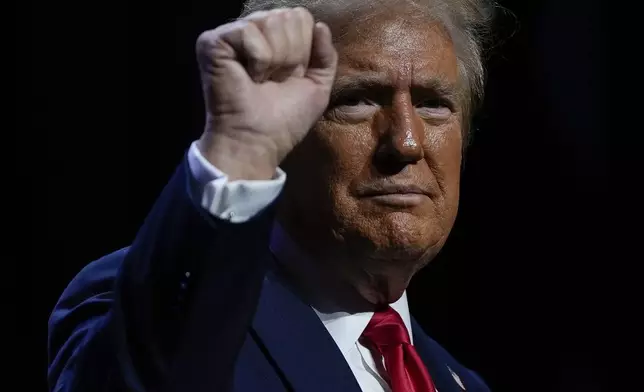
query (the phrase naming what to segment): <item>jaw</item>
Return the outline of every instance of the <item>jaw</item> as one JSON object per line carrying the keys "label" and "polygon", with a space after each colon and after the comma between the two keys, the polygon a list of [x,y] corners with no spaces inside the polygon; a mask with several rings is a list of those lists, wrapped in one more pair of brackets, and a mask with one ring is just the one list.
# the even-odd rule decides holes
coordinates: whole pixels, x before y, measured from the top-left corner
{"label": "jaw", "polygon": [[[413,276],[435,256],[442,246],[445,235],[433,201],[409,211],[383,208],[351,197],[337,197],[328,210],[323,211],[302,200],[302,193],[297,194],[289,193],[282,201],[278,215],[278,221],[296,244],[315,261],[317,271],[314,276],[297,278],[309,281],[324,280],[320,286],[343,292],[341,301],[354,297],[348,301],[357,307],[371,310],[374,306],[396,302],[407,288]],[[324,296],[337,296],[326,292]]]}

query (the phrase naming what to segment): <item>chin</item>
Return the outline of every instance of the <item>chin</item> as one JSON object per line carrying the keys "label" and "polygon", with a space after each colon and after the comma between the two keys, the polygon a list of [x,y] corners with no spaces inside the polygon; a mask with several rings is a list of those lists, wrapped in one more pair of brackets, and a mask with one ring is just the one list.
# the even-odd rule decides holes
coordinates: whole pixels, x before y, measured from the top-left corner
{"label": "chin", "polygon": [[394,212],[384,216],[376,222],[377,232],[373,233],[373,238],[375,242],[380,243],[383,247],[398,251],[411,256],[423,253],[430,248],[436,247],[446,235],[441,221],[434,216],[419,216],[403,212]]}
{"label": "chin", "polygon": [[369,215],[357,214],[340,221],[338,227],[345,244],[357,251],[365,251],[373,256],[380,255],[397,259],[416,259],[425,257],[429,250],[434,249],[441,246],[447,234],[442,221],[433,214],[414,214],[404,211],[393,211],[380,212],[371,211]]}
{"label": "chin", "polygon": [[372,225],[356,232],[354,237],[345,243],[353,250],[354,255],[371,263],[373,272],[381,271],[390,274],[398,270],[404,275],[408,273],[415,273],[433,259],[443,246],[446,235],[435,225],[426,223],[422,225],[408,225],[400,227],[396,225],[388,225],[384,224]]}
{"label": "chin", "polygon": [[408,284],[409,283],[398,284],[394,284],[388,279],[380,279],[370,282],[373,284],[358,287],[358,291],[361,297],[367,300],[371,304],[377,307],[393,303],[399,300],[403,294]]}
{"label": "chin", "polygon": [[419,244],[411,245],[406,243],[396,246],[392,246],[388,248],[382,248],[372,254],[370,258],[380,271],[388,275],[393,275],[400,274],[410,279],[417,272],[428,264],[436,255],[441,248],[432,244]]}

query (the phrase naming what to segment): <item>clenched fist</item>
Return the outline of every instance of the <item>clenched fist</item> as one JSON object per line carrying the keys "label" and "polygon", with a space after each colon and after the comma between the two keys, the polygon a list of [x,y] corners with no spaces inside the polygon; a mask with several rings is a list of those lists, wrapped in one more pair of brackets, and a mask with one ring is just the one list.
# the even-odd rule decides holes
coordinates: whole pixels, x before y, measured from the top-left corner
{"label": "clenched fist", "polygon": [[304,137],[327,107],[336,70],[337,56],[328,26],[320,22],[315,23],[311,14],[304,7],[257,12],[245,18],[201,34],[197,41],[196,48],[206,106],[206,129],[199,143],[201,151],[207,159],[232,179],[270,179],[281,161]]}

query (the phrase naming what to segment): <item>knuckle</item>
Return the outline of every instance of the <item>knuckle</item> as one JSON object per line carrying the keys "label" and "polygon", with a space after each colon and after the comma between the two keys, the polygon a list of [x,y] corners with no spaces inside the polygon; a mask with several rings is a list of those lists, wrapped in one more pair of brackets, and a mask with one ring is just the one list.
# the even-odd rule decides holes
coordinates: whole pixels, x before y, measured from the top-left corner
{"label": "knuckle", "polygon": [[199,50],[206,47],[212,42],[214,33],[211,29],[210,31],[205,31],[199,34],[196,41],[196,46]]}
{"label": "knuckle", "polygon": [[269,12],[270,11],[261,10],[259,11],[255,11],[243,18],[245,20],[254,20],[262,18],[266,16]]}
{"label": "knuckle", "polygon": [[274,23],[281,20],[286,10],[287,9],[280,8],[278,9],[273,9],[268,11],[259,18],[258,21],[263,24]]}
{"label": "knuckle", "polygon": [[254,64],[255,67],[260,68],[267,68],[271,65],[272,61],[272,58],[269,53],[264,52],[262,51],[263,52],[258,52],[251,54],[250,55],[251,59]]}
{"label": "knuckle", "polygon": [[253,22],[248,22],[250,23],[246,23],[240,28],[242,34],[245,39],[249,39],[255,34],[259,31],[258,26]]}
{"label": "knuckle", "polygon": [[242,39],[247,42],[245,56],[253,62],[261,65],[270,63],[272,59],[272,53],[269,47],[267,47],[262,43],[261,38],[262,35],[257,26],[251,23],[242,30]]}
{"label": "knuckle", "polygon": [[239,22],[232,22],[220,26],[214,29],[205,31],[199,34],[197,38],[196,43],[197,50],[211,50],[216,47],[218,43],[219,43],[228,35],[243,27],[243,24]]}
{"label": "knuckle", "polygon": [[219,34],[214,30],[209,30],[201,33],[197,38],[195,44],[195,49],[196,53],[200,56],[210,56],[215,49],[217,41],[218,43]]}
{"label": "knuckle", "polygon": [[296,16],[302,21],[308,24],[308,23],[312,23],[314,19],[312,15],[309,10],[303,7],[295,7],[293,10],[294,15],[298,15]]}
{"label": "knuckle", "polygon": [[276,13],[274,14],[268,15],[263,21],[267,28],[274,28],[279,26],[282,25],[283,15],[284,14],[278,13],[280,14]]}

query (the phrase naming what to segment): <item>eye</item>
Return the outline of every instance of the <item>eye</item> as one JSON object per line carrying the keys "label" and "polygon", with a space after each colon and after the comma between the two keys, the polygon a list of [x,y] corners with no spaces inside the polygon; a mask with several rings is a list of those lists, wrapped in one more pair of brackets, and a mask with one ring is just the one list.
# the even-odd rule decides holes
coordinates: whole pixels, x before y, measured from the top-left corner
{"label": "eye", "polygon": [[372,100],[367,98],[365,94],[353,93],[355,94],[347,94],[335,98],[329,106],[327,112],[327,117],[333,120],[351,122],[357,122],[366,120],[370,118],[375,114],[379,107],[379,105]]}
{"label": "eye", "polygon": [[415,105],[417,107],[434,108],[449,107],[448,103],[444,100],[440,98],[429,98],[423,100]]}
{"label": "eye", "polygon": [[453,112],[453,105],[448,101],[442,98],[438,97],[433,97],[431,98],[423,99],[423,100],[415,104],[418,114],[422,117],[430,119],[436,119],[443,120],[449,118]]}
{"label": "eye", "polygon": [[337,98],[333,104],[334,107],[353,107],[363,105],[373,105],[373,102],[366,98],[365,96],[357,94],[348,95]]}

